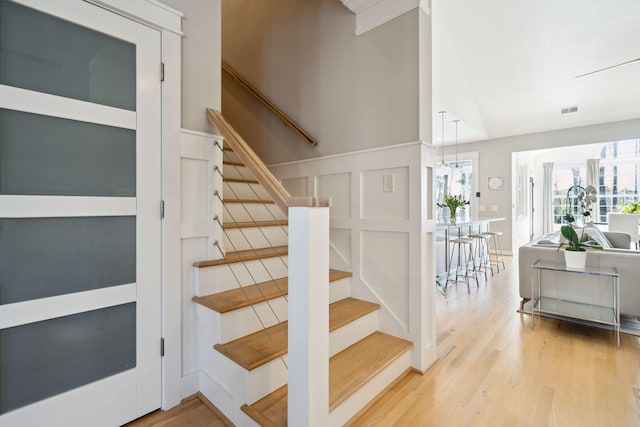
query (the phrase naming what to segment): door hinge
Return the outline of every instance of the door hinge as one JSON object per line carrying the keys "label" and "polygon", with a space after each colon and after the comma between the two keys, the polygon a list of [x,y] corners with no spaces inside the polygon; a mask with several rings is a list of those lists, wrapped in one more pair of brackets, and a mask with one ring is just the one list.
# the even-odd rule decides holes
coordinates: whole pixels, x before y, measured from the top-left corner
{"label": "door hinge", "polygon": [[165,356],[165,339],[163,338],[161,338],[160,354],[162,358],[163,357]]}
{"label": "door hinge", "polygon": [[161,63],[161,76],[160,80],[162,83],[165,79],[165,64],[163,63]]}
{"label": "door hinge", "polygon": [[160,205],[160,216],[162,220],[165,216],[165,204],[164,200],[161,200]]}

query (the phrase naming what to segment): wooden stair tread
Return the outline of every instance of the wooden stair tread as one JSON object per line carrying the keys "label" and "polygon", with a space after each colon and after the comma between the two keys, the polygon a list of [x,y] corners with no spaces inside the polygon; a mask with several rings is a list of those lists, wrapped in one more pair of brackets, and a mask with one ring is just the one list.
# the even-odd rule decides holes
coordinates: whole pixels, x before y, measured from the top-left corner
{"label": "wooden stair tread", "polygon": [[226,176],[223,180],[224,182],[237,183],[255,184],[259,184],[260,183],[256,180],[249,179],[235,178],[226,178]]}
{"label": "wooden stair tread", "polygon": [[193,297],[193,301],[210,309],[220,313],[225,313],[279,297],[288,294],[288,278],[285,277],[240,288],[200,297]]}
{"label": "wooden stair tread", "polygon": [[[286,353],[288,349],[288,322],[285,321],[267,328],[229,342],[225,344],[216,344],[214,348],[247,370],[252,370],[277,358]],[[378,309],[380,305],[351,298],[347,298],[329,305],[329,330],[332,331],[373,311]]]}
{"label": "wooden stair tread", "polygon": [[[204,296],[194,297],[193,301],[208,308],[220,313],[225,313],[279,297],[288,294],[288,278],[284,277],[260,283],[226,291]],[[329,278],[329,282],[333,282],[345,277],[349,277],[351,273],[335,270],[330,270]],[[344,276],[345,272],[348,276]]]}
{"label": "wooden stair tread", "polygon": [[222,225],[224,229],[245,228],[261,227],[280,226],[288,226],[288,220],[275,220],[273,221],[260,221],[238,222],[226,222]]}
{"label": "wooden stair tread", "polygon": [[413,346],[412,342],[377,331],[334,356],[330,359],[329,380],[329,398],[330,412],[361,388],[371,379]]}
{"label": "wooden stair tread", "polygon": [[357,299],[350,297],[348,297],[330,304],[330,311],[329,332],[333,331],[343,326],[380,308],[380,305],[372,302]]}
{"label": "wooden stair tread", "polygon": [[[329,364],[329,403],[331,411],[341,404],[361,388],[371,379],[413,346],[411,342],[380,332],[375,332],[332,357]],[[251,417],[262,425],[273,426],[287,426],[287,395],[288,389],[286,385],[250,405],[243,405],[241,410]]]}
{"label": "wooden stair tread", "polygon": [[240,203],[251,204],[249,203],[258,204],[274,204],[276,203],[272,200],[264,199],[223,199],[223,203]]}
{"label": "wooden stair tread", "polygon": [[286,256],[288,253],[288,245],[280,246],[231,252],[227,252],[225,259],[194,262],[193,266],[200,268],[233,263],[282,256]]}
{"label": "wooden stair tread", "polygon": [[219,344],[213,345],[215,349],[229,358],[239,365],[248,370],[252,370],[269,362],[287,353],[287,336],[288,322],[286,321],[267,328],[224,344]]}
{"label": "wooden stair tread", "polygon": [[245,166],[244,163],[239,162],[227,161],[225,161],[227,160],[223,161],[223,165],[236,166],[244,167]]}

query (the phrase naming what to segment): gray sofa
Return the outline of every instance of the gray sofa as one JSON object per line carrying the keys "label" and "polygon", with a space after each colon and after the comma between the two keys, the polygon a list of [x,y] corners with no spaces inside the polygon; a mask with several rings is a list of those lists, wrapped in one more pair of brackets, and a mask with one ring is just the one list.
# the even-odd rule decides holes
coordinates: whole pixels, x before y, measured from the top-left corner
{"label": "gray sofa", "polygon": [[[627,233],[613,232],[603,232],[614,248],[601,250],[589,251],[587,258],[587,265],[610,266],[615,266],[619,273],[619,290],[620,294],[619,303],[621,314],[640,318],[640,251],[628,249],[630,245],[630,237]],[[611,280],[603,277],[568,273],[560,273],[544,271],[541,282],[544,287],[544,295],[554,294],[556,298],[566,299],[578,302],[607,305],[611,297]],[[530,242],[519,248],[519,292],[523,302],[537,297],[537,286],[531,286],[537,283],[537,270],[530,268],[537,259],[564,261],[563,249],[558,251],[560,236],[556,233]]]}

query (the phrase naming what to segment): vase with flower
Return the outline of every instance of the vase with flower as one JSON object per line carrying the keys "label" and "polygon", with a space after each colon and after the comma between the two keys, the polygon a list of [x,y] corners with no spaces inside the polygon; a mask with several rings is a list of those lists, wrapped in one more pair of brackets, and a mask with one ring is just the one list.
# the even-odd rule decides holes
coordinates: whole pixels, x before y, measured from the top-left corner
{"label": "vase with flower", "polygon": [[464,209],[465,206],[470,204],[470,202],[463,199],[462,195],[445,195],[443,203],[437,203],[437,206],[441,208],[449,208],[449,213],[450,223],[456,223],[457,217],[457,209],[460,208]]}

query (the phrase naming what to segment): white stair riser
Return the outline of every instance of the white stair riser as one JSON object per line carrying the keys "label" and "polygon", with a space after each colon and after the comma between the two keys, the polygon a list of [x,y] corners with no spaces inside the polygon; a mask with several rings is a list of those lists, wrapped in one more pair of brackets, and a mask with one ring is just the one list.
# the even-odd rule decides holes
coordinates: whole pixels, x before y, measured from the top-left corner
{"label": "white stair riser", "polygon": [[[210,339],[211,327],[202,322],[213,318],[204,315],[201,319],[202,331],[201,343],[204,350],[202,361],[207,373],[223,384],[242,384],[243,379],[247,380],[246,386],[248,390],[241,390],[242,394],[247,396],[246,403],[251,404],[275,390],[287,382],[287,370],[283,368],[283,364],[280,358],[274,360],[250,371],[246,370],[214,349]],[[371,330],[371,325],[377,325],[378,310],[367,315],[351,323],[359,322],[354,326],[347,325],[331,332],[329,337],[331,350],[342,347],[346,348],[373,332],[375,328]],[[210,365],[211,370],[207,370],[211,360],[219,360],[221,356],[225,361]],[[371,332],[365,333],[366,329]]]}
{"label": "white stair riser", "polygon": [[226,251],[236,251],[287,245],[288,241],[287,226],[270,226],[268,227],[259,227],[231,228],[225,229],[224,243]]}
{"label": "white stair riser", "polygon": [[264,221],[283,220],[287,220],[287,216],[276,204],[269,204],[247,203],[243,204],[239,203],[225,203],[223,211],[223,221],[227,223],[234,222]]}
{"label": "white stair riser", "polygon": [[223,165],[223,174],[225,178],[229,178],[251,180],[255,180],[255,176],[250,172],[248,168],[244,166],[239,166],[231,165],[225,164],[227,165]]}
{"label": "white stair riser", "polygon": [[379,310],[375,310],[375,311],[359,318],[335,330],[330,333],[329,350],[329,357],[333,356],[357,342],[373,333],[378,329],[379,321],[378,314]]}
{"label": "white stair riser", "polygon": [[211,347],[203,360],[203,370],[217,382],[232,392],[234,404],[238,408],[245,403],[251,404],[287,383],[287,370],[283,362],[288,360],[285,354],[283,358],[275,359],[251,371],[246,370]]}
{"label": "white stair riser", "polygon": [[211,346],[217,343],[223,344],[258,331],[262,329],[273,325],[287,320],[288,316],[287,301],[282,297],[261,303],[224,313],[219,313],[198,304],[198,316],[203,325],[203,336]]}
{"label": "white stair riser", "polygon": [[258,260],[247,261],[240,263],[225,264],[210,267],[196,268],[195,281],[195,295],[200,296],[212,294],[238,288],[239,285],[245,286],[272,280],[278,278],[286,277],[288,273],[287,264],[288,260],[288,256],[265,258]]}
{"label": "white stair riser", "polygon": [[408,350],[368,382],[359,390],[351,396],[329,414],[329,425],[334,426],[339,426],[343,425],[363,408],[390,384],[410,368],[410,359],[411,351]]}
{"label": "white stair riser", "polygon": [[[200,324],[207,333],[203,335],[211,346],[218,343],[223,344],[262,329],[262,325],[268,327],[288,319],[288,309],[287,302],[284,297],[280,297],[261,303],[224,313],[220,313],[198,304],[197,311]],[[377,329],[378,321],[377,310],[373,319],[368,316],[355,321],[334,332],[338,334],[335,345],[338,350],[332,351],[331,356],[354,343],[349,338],[352,334],[360,339],[368,335]],[[350,278],[348,277],[330,283],[330,303],[338,301],[349,295]],[[257,312],[262,322],[255,316]],[[365,321],[367,325],[359,325]],[[339,343],[347,343],[345,347]],[[343,332],[344,328],[350,332]]]}
{"label": "white stair riser", "polygon": [[345,277],[345,278],[331,282],[329,290],[329,295],[330,303],[336,302],[340,300],[344,299],[350,296],[350,289],[351,277]]}
{"label": "white stair riser", "polygon": [[263,186],[259,184],[240,183],[232,182],[225,182],[224,185],[223,194],[225,199],[239,199],[262,200],[271,200],[269,193],[265,190]]}

